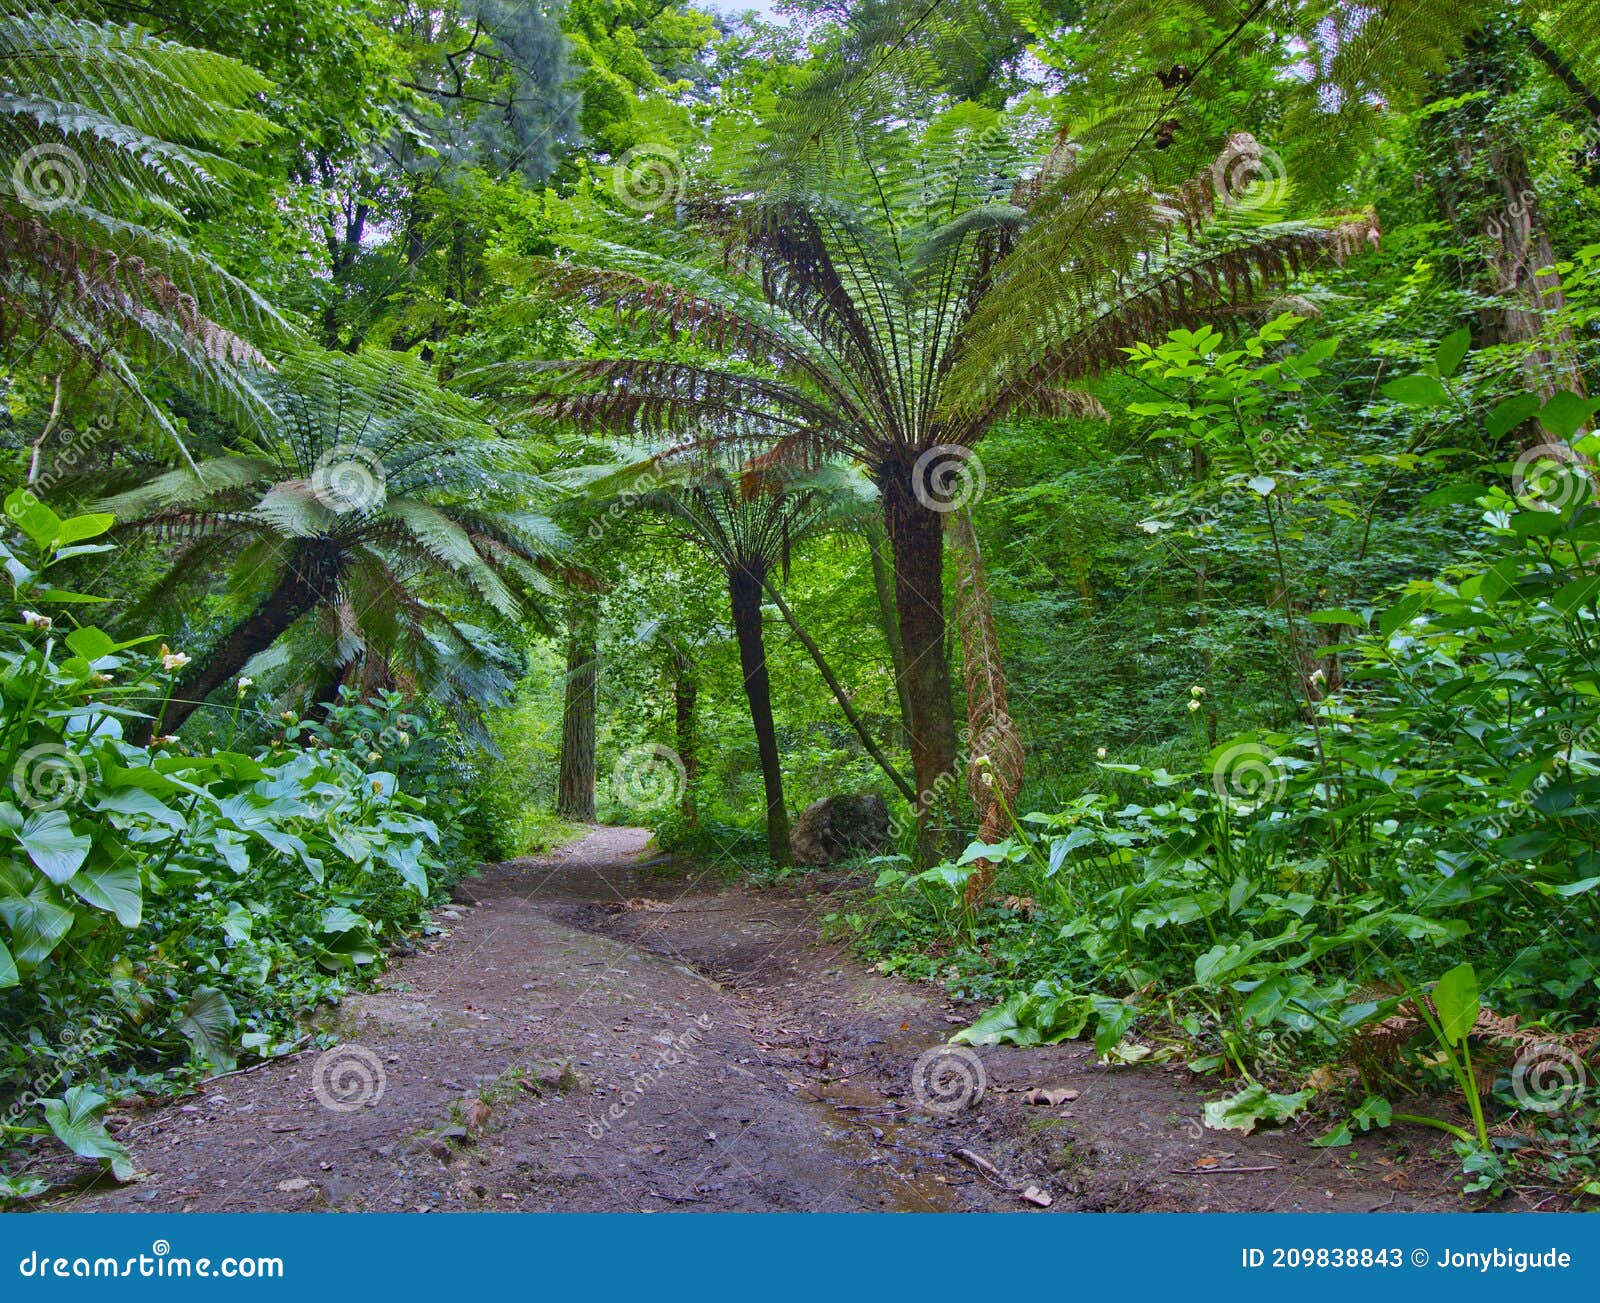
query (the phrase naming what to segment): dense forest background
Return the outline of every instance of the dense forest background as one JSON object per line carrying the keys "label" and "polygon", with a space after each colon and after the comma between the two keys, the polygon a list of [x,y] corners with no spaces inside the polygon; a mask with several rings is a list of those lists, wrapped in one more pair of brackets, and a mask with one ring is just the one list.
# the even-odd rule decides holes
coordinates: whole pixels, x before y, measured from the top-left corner
{"label": "dense forest background", "polygon": [[1238,1116],[1287,1117],[1321,1089],[1344,1101],[1328,1140],[1389,1121],[1391,1093],[1449,1088],[1468,1111],[1445,1124],[1472,1189],[1536,1179],[1595,1194],[1585,1114],[1527,1106],[1529,1075],[1585,1090],[1600,1007],[1595,631],[1600,612],[1589,424],[1600,299],[1600,38],[1582,4],[784,3],[773,16],[631,0],[75,2],[0,6],[0,406],[13,606],[4,635],[0,895],[0,1078],[14,1096],[0,1144],[51,1136],[118,1166],[126,1155],[97,1121],[118,1089],[158,1090],[300,1043],[305,1012],[370,972],[438,894],[479,861],[534,854],[585,821],[650,825],[663,849],[763,881],[791,879],[790,824],[818,798],[880,794],[891,834],[829,922],[880,965],[995,1004],[966,1037],[1028,1044],[1084,1034],[1122,1062],[1175,1055],[1239,1079]]}

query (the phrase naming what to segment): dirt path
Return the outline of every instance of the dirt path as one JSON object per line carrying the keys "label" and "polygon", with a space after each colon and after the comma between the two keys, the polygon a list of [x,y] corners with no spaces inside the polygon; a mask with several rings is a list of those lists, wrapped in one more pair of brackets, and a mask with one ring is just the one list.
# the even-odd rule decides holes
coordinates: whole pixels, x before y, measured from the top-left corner
{"label": "dirt path", "polygon": [[[943,1059],[956,1075],[981,1071],[986,1093],[953,1111],[912,1087],[915,1064],[977,1010],[955,1007],[935,991],[871,973],[816,935],[828,895],[722,889],[712,878],[638,864],[649,837],[643,829],[600,828],[562,854],[490,867],[462,891],[476,901],[440,912],[441,936],[385,974],[380,989],[348,999],[330,1020],[342,1044],[213,1081],[181,1105],[127,1115],[119,1131],[147,1175],[133,1186],[83,1191],[53,1205],[88,1210],[1026,1210],[1020,1191],[1032,1184],[1059,1210],[1393,1209],[1455,1206],[1437,1177],[1423,1187],[1389,1157],[1402,1135],[1367,1138],[1357,1159],[1312,1149],[1294,1132],[1242,1137],[1199,1129],[1200,1092],[1184,1068],[1100,1068],[1084,1046],[982,1050],[981,1059]],[[1078,1092],[1052,1107],[1026,1106],[1023,1093],[1036,1085]]]}

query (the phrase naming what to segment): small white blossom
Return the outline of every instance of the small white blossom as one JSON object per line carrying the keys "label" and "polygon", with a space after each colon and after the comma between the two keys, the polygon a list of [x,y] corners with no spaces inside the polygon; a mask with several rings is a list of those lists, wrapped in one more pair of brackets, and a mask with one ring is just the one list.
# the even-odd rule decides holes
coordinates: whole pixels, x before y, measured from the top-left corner
{"label": "small white blossom", "polygon": [[1096,753],[1097,758],[1102,759],[1106,758],[1108,753],[1106,747],[1102,746],[1097,748]]}
{"label": "small white blossom", "polygon": [[46,615],[25,609],[21,612],[24,623],[31,628],[43,631],[49,631],[53,624],[52,618]]}
{"label": "small white blossom", "polygon": [[1197,699],[1192,699],[1188,704],[1188,708],[1191,712],[1198,711],[1201,707],[1201,702]]}
{"label": "small white blossom", "polygon": [[247,691],[253,684],[253,679],[242,675],[237,682],[237,690],[241,695]]}
{"label": "small white blossom", "polygon": [[1191,687],[1190,692],[1192,698],[1199,699],[1205,695],[1205,689],[1201,686],[1195,685]]}
{"label": "small white blossom", "polygon": [[190,658],[186,653],[172,651],[164,642],[160,649],[160,658],[163,669],[170,672],[180,669],[190,662]]}

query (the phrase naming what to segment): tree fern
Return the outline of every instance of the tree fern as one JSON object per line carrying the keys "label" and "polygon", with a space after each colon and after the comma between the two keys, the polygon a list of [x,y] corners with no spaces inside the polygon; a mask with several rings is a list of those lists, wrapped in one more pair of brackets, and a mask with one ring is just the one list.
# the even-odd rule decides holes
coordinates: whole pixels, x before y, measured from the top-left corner
{"label": "tree fern", "polygon": [[150,367],[166,369],[213,402],[260,415],[265,405],[243,368],[263,360],[256,346],[289,328],[249,286],[175,235],[187,207],[216,200],[242,173],[226,153],[263,140],[273,128],[247,105],[268,87],[263,78],[232,59],[152,37],[135,26],[93,21],[64,11],[38,12],[0,3],[0,347],[12,360],[27,356],[59,370],[77,363],[117,383],[155,424],[176,438],[176,430],[146,384]]}
{"label": "tree fern", "polygon": [[[535,610],[566,537],[534,507],[553,493],[527,466],[525,446],[500,437],[473,402],[438,389],[417,364],[396,356],[297,358],[260,382],[271,418],[226,454],[152,476],[103,500],[123,529],[160,538],[170,567],[151,592],[160,603],[212,582],[218,567],[233,563],[229,591],[256,605],[194,660],[162,724],[175,727],[213,691],[292,631],[322,648],[330,671],[370,656],[386,685],[431,673],[447,654],[464,667],[469,660],[456,630],[464,618],[504,624]],[[323,629],[320,640],[305,632],[306,622]]]}
{"label": "tree fern", "polygon": [[1093,410],[1077,383],[1121,358],[1121,347],[1187,322],[1237,312],[1321,258],[1348,256],[1377,234],[1370,214],[1312,222],[1272,221],[1251,167],[1255,141],[1240,133],[1213,167],[1166,191],[1119,169],[1114,156],[1078,158],[1068,141],[1050,142],[1038,123],[962,105],[917,133],[891,127],[857,133],[864,161],[814,194],[802,170],[760,191],[698,198],[687,210],[708,245],[703,260],[673,259],[612,244],[584,244],[573,260],[528,265],[550,293],[614,312],[628,332],[650,327],[673,348],[501,367],[466,380],[516,393],[541,417],[638,437],[680,439],[705,454],[745,457],[764,447],[782,459],[813,465],[829,454],[858,459],[876,480],[896,561],[897,600],[915,712],[910,731],[919,792],[929,792],[954,765],[955,736],[944,647],[940,505],[929,476],[953,471],[994,422],[1015,411]]}

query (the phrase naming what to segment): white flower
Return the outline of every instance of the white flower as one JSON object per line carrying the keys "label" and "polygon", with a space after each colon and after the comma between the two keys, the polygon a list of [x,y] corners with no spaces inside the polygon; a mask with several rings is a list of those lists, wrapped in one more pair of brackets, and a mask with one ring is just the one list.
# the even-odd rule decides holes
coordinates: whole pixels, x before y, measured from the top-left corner
{"label": "white flower", "polygon": [[980,776],[980,780],[985,787],[992,787],[994,784],[994,776],[986,770]]}
{"label": "white flower", "polygon": [[1106,758],[1108,753],[1106,747],[1102,746],[1097,748],[1096,753],[1097,758],[1102,759]]}
{"label": "white flower", "polygon": [[1205,689],[1198,685],[1193,685],[1190,690],[1191,697],[1197,699],[1205,695]]}
{"label": "white flower", "polygon": [[377,763],[381,761],[382,757],[380,753],[376,751],[370,751],[367,758],[370,763]]}
{"label": "white flower", "polygon": [[1310,683],[1314,685],[1320,685],[1324,683],[1326,678],[1324,670],[1319,667],[1310,676]]}
{"label": "white flower", "polygon": [[241,676],[237,682],[237,690],[241,695],[247,691],[253,684],[253,679],[248,677]]}
{"label": "white flower", "polygon": [[1192,699],[1188,704],[1188,708],[1191,712],[1201,710],[1201,702],[1197,699]]}
{"label": "white flower", "polygon": [[176,671],[189,663],[190,658],[187,654],[172,651],[164,642],[160,649],[160,658],[163,669],[169,672]]}
{"label": "white flower", "polygon": [[29,627],[43,631],[49,631],[53,623],[52,618],[43,614],[25,609],[22,613],[23,622]]}

